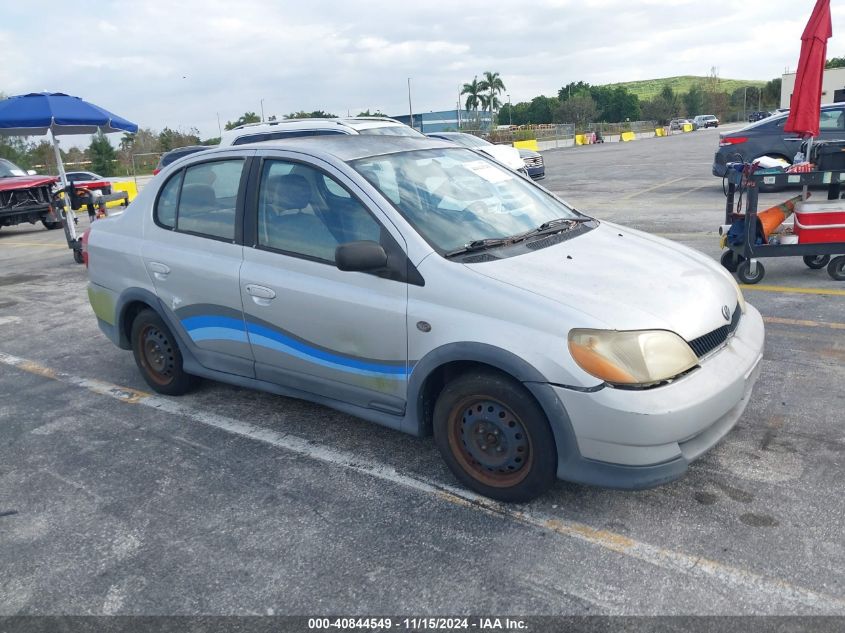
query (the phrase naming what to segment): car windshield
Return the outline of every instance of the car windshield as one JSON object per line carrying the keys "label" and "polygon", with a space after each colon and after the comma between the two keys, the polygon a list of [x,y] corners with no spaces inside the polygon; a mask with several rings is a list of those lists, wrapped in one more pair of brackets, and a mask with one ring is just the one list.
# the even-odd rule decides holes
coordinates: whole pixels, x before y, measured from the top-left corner
{"label": "car windshield", "polygon": [[21,176],[25,176],[26,172],[18,167],[10,161],[4,159],[0,159],[0,178]]}
{"label": "car windshield", "polygon": [[472,148],[480,148],[488,146],[492,144],[484,140],[471,134],[456,134],[456,135],[445,137],[447,139],[465,147]]}
{"label": "car windshield", "polygon": [[583,220],[584,216],[521,176],[465,148],[443,148],[405,152],[362,158],[351,162],[352,167],[360,173],[388,199],[432,246],[443,254],[482,240],[496,240],[510,237],[536,229],[542,224],[560,219]]}
{"label": "car windshield", "polygon": [[417,137],[421,136],[419,132],[409,126],[399,124],[401,125],[387,125],[375,127],[355,127],[359,134],[366,135],[408,136],[413,137]]}

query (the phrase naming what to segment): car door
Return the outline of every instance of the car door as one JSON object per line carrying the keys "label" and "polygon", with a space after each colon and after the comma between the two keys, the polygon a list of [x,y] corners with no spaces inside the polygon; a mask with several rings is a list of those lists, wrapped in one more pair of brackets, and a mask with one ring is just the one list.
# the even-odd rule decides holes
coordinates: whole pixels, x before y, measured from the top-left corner
{"label": "car door", "polygon": [[144,241],[143,259],[165,313],[201,364],[211,369],[250,377],[254,375],[252,351],[246,336],[239,284],[239,274],[243,259],[242,230],[243,197],[248,178],[248,153],[193,163],[172,175],[160,190],[154,208],[154,225]]}
{"label": "car door", "polygon": [[333,262],[336,246],[361,239],[380,242],[392,257],[406,259],[403,238],[379,211],[361,202],[367,199],[349,178],[328,164],[317,161],[303,162],[281,153],[264,157],[248,207],[241,289],[248,334],[256,362],[256,377],[310,394],[398,416],[404,411],[408,373],[406,314],[408,293],[406,282],[389,272],[371,273],[340,271]]}

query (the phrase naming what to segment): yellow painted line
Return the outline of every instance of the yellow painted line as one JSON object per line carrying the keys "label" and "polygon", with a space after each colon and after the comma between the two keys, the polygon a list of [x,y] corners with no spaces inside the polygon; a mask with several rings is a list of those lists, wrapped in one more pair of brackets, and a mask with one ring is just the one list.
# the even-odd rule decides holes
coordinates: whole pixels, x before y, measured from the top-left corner
{"label": "yellow painted line", "polygon": [[659,568],[673,574],[716,582],[753,600],[768,598],[787,608],[805,607],[820,615],[845,613],[845,598],[801,587],[778,577],[767,576],[733,565],[653,544],[576,521],[555,516],[523,506],[504,505],[472,492],[428,479],[419,475],[401,472],[386,464],[377,462],[290,434],[210,412],[201,411],[190,404],[181,404],[176,399],[157,396],[97,380],[84,378],[50,369],[28,360],[0,352],[0,363],[114,398],[122,402],[145,406],[312,459],[350,470],[445,501],[454,505],[481,511],[489,515],[562,536]]}
{"label": "yellow painted line", "polygon": [[819,322],[808,320],[800,320],[776,317],[763,317],[764,322],[774,324],[796,326],[814,328],[824,328],[840,330],[845,330],[845,323],[837,323]]}
{"label": "yellow painted line", "polygon": [[753,284],[739,284],[743,291],[755,291],[794,294],[825,295],[836,296],[845,296],[845,290],[839,289],[806,288],[802,287],[786,287],[765,285]]}
{"label": "yellow painted line", "polygon": [[690,178],[685,176],[664,182],[650,187],[627,195],[620,198],[621,200],[625,200],[644,194],[668,185]]}

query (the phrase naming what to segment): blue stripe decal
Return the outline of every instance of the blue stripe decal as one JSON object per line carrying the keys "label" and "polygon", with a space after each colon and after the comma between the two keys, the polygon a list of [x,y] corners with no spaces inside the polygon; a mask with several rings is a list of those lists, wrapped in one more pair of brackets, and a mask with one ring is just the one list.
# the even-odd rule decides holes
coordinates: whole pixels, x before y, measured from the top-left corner
{"label": "blue stripe decal", "polygon": [[406,379],[409,372],[405,362],[393,364],[354,358],[316,348],[276,330],[260,325],[228,317],[206,316],[188,317],[181,322],[194,341],[213,340],[225,340],[246,343],[284,353],[309,362],[333,369],[370,377],[394,379]]}

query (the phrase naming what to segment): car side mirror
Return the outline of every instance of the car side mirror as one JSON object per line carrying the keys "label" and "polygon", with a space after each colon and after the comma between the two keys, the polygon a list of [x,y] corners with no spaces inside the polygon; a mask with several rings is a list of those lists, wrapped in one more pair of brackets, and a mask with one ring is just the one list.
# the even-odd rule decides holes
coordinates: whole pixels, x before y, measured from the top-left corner
{"label": "car side mirror", "polygon": [[338,269],[344,271],[350,271],[369,272],[385,268],[387,264],[388,257],[384,248],[378,242],[366,240],[368,241],[355,241],[337,245],[335,252],[335,262]]}
{"label": "car side mirror", "polygon": [[36,170],[30,169],[26,171],[26,173],[31,176],[36,175],[38,175],[37,174]]}

